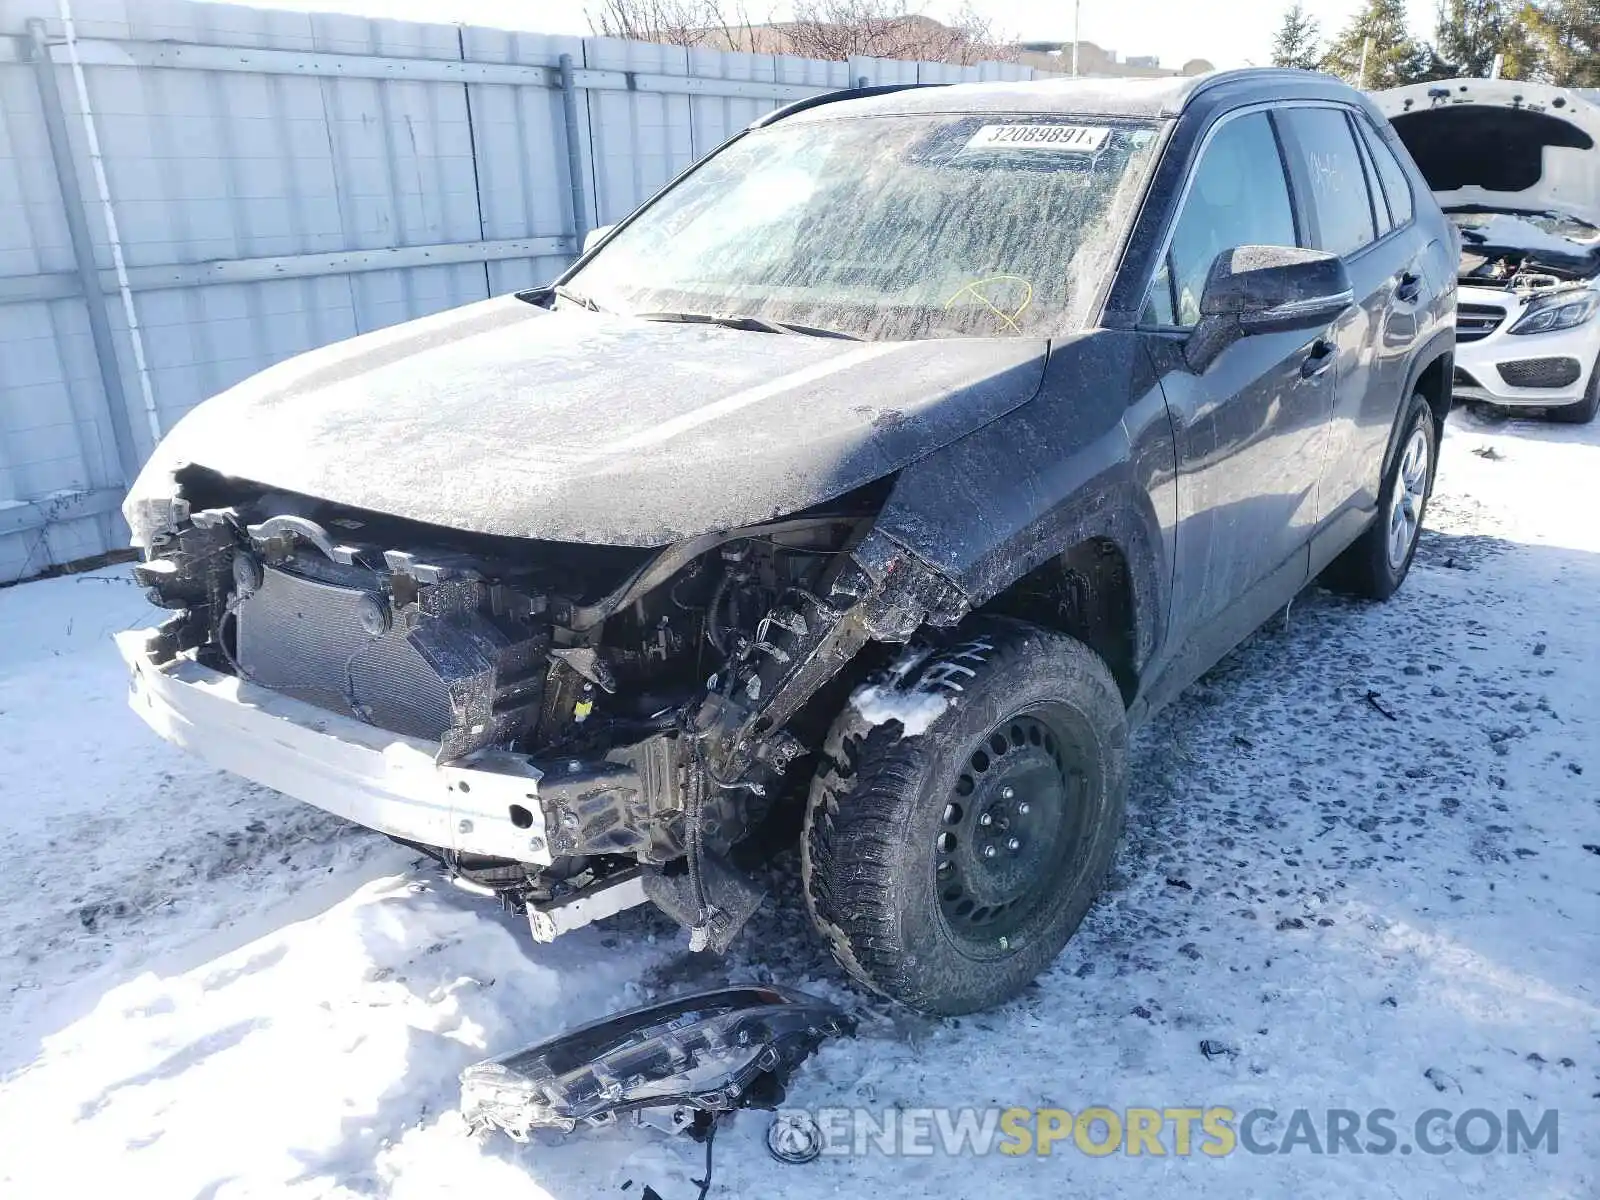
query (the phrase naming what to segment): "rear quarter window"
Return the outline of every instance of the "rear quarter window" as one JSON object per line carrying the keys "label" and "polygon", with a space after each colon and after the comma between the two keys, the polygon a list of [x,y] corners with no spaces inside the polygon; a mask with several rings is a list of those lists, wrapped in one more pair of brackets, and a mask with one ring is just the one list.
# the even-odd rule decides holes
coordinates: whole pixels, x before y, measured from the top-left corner
{"label": "rear quarter window", "polygon": [[1359,149],[1374,214],[1378,237],[1386,236],[1396,225],[1379,183],[1369,144],[1357,130],[1355,138]]}
{"label": "rear quarter window", "polygon": [[1381,134],[1365,120],[1357,120],[1374,163],[1395,225],[1402,226],[1409,222],[1414,214],[1414,201],[1409,177]]}

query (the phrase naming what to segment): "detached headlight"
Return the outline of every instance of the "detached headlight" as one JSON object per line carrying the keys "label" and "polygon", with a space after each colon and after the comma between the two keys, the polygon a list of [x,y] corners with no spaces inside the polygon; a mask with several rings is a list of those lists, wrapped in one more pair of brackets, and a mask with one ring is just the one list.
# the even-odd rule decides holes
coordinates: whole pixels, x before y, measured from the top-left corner
{"label": "detached headlight", "polygon": [[1575,298],[1569,293],[1542,298],[1533,302],[1525,313],[1513,324],[1508,332],[1512,334],[1535,334],[1570,329],[1582,324],[1591,318],[1600,304],[1600,293],[1591,291]]}

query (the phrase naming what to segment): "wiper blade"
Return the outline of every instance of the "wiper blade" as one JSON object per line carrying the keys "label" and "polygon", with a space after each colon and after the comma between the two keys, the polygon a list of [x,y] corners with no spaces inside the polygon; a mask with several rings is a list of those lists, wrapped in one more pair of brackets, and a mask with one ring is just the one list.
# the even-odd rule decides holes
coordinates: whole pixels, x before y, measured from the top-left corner
{"label": "wiper blade", "polygon": [[712,324],[730,328],[769,333],[786,333],[791,331],[782,326],[764,319],[748,316],[722,315],[685,311],[657,311],[633,314],[639,319],[662,322]]}
{"label": "wiper blade", "polygon": [[825,337],[846,340],[864,340],[857,335],[837,330],[797,323],[787,322],[781,322],[782,327],[791,332],[808,336]]}
{"label": "wiper blade", "polygon": [[862,340],[850,333],[792,322],[779,322],[753,316],[723,315],[684,311],[659,311],[633,314],[639,319],[666,322],[711,324],[741,330],[780,334],[795,334],[853,340]]}

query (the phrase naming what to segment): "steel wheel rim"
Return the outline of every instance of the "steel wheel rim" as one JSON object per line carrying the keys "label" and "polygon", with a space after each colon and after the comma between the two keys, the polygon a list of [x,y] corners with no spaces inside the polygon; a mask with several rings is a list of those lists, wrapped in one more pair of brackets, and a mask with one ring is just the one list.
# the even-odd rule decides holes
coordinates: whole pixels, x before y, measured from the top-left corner
{"label": "steel wheel rim", "polygon": [[1073,746],[1039,713],[1029,711],[1002,721],[970,751],[946,800],[935,842],[934,880],[941,917],[950,934],[976,949],[1005,953],[1018,947],[1028,925],[1055,893],[1080,846],[1087,780],[1074,761]]}
{"label": "steel wheel rim", "polygon": [[1420,426],[1412,434],[1406,445],[1395,482],[1388,520],[1388,558],[1391,566],[1397,568],[1404,563],[1417,537],[1427,493],[1429,469],[1429,449],[1425,431]]}

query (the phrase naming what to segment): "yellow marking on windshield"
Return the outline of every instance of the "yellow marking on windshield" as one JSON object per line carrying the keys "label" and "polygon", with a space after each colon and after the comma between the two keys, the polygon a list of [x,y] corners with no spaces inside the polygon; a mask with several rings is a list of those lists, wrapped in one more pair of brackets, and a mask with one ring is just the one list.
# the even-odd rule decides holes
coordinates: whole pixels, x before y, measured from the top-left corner
{"label": "yellow marking on windshield", "polygon": [[[964,296],[969,295],[986,307],[997,317],[1017,333],[1021,334],[1022,330],[1017,320],[1029,306],[1033,297],[1033,287],[1027,278],[1012,274],[999,274],[974,280],[963,285],[946,300],[944,307],[947,311]],[[1013,312],[1005,312],[980,290],[989,284],[1008,283],[1020,283],[1024,290],[1023,299]]]}

